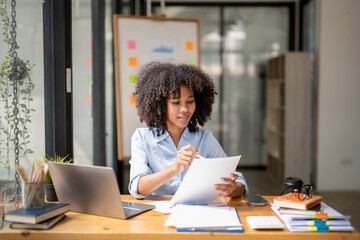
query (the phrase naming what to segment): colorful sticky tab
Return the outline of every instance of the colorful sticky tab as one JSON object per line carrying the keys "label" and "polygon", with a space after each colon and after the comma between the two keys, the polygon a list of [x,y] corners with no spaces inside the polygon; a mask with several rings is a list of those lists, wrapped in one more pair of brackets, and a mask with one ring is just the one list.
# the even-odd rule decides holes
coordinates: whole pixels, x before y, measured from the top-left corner
{"label": "colorful sticky tab", "polygon": [[129,40],[128,43],[128,49],[136,49],[136,41],[134,40]]}
{"label": "colorful sticky tab", "polygon": [[129,103],[132,105],[135,105],[136,103],[136,97],[134,95],[130,95],[129,99]]}
{"label": "colorful sticky tab", "polygon": [[192,41],[188,41],[184,44],[186,44],[186,50],[193,50],[194,49],[194,45]]}
{"label": "colorful sticky tab", "polygon": [[317,213],[316,212],[315,219],[328,219],[328,214],[326,213]]}
{"label": "colorful sticky tab", "polygon": [[135,84],[136,82],[136,75],[134,74],[130,75],[129,76],[129,81],[131,84]]}
{"label": "colorful sticky tab", "polygon": [[317,232],[329,232],[330,230],[328,226],[323,226],[325,227],[317,227]]}
{"label": "colorful sticky tab", "polygon": [[314,226],[319,227],[326,227],[327,225],[327,221],[325,220],[316,219],[315,221],[314,219]]}
{"label": "colorful sticky tab", "polygon": [[85,62],[85,66],[90,67],[92,66],[92,57],[87,57]]}
{"label": "colorful sticky tab", "polygon": [[135,57],[129,57],[128,62],[130,67],[131,66],[137,66],[138,65],[137,58]]}

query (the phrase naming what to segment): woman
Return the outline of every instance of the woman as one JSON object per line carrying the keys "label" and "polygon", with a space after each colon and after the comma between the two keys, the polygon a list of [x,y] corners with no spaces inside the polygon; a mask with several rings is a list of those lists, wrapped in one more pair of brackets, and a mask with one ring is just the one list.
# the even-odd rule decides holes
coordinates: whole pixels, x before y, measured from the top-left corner
{"label": "woman", "polygon": [[[171,195],[175,193],[184,177],[192,161],[198,154],[206,158],[227,157],[222,148],[210,131],[201,128],[211,116],[212,108],[216,91],[213,83],[209,76],[194,66],[182,64],[178,65],[168,63],[152,62],[142,67],[137,76],[137,81],[134,95],[136,99],[136,105],[141,122],[145,122],[148,128],[138,128],[132,136],[131,149],[131,163],[129,191],[135,198],[143,198],[150,194]],[[249,194],[246,182],[241,173],[237,173],[221,179],[225,183],[214,185],[214,189],[219,190],[222,196],[236,197]]]}

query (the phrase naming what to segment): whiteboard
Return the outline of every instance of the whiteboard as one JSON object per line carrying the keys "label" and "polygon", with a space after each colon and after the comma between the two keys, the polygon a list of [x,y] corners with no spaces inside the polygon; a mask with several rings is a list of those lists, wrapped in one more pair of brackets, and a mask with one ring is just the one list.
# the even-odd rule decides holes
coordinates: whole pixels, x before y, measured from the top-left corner
{"label": "whiteboard", "polygon": [[183,19],[170,19],[154,17],[144,17],[120,15],[114,15],[114,45],[115,67],[116,108],[117,125],[118,159],[123,160],[129,159],[131,154],[131,137],[136,129],[140,127],[146,127],[146,125],[140,123],[135,104],[135,100],[132,95],[135,89],[136,79],[136,75],[139,67],[151,61],[161,61],[190,64],[200,66],[199,29],[199,24],[198,20]]}

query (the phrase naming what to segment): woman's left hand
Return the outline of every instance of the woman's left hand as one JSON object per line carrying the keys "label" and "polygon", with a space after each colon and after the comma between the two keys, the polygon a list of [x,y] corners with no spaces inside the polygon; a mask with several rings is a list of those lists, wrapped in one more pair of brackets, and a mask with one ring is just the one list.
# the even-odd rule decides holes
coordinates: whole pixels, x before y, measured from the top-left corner
{"label": "woman's left hand", "polygon": [[239,176],[236,174],[232,174],[234,173],[230,174],[230,178],[221,178],[221,181],[226,183],[222,184],[215,184],[214,187],[215,190],[221,191],[221,195],[225,197],[237,197],[242,196],[245,190],[244,186],[242,184],[235,181]]}

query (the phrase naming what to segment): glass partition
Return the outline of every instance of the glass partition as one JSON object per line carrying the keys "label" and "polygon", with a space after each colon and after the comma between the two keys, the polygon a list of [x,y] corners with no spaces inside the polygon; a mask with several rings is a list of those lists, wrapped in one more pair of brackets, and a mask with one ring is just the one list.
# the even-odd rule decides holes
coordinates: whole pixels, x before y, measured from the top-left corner
{"label": "glass partition", "polygon": [[[80,164],[93,165],[93,128],[92,95],[92,50],[91,1],[74,0],[72,3],[73,18],[72,16],[72,33],[73,67],[73,121],[74,143],[74,162]],[[106,144],[107,148],[106,153],[106,158],[107,166],[112,166],[113,162],[113,115],[112,117],[113,99],[113,86],[112,46],[112,27],[111,4],[111,0],[105,0],[105,65],[105,85],[106,97],[105,101],[106,107]]]}
{"label": "glass partition", "polygon": [[[26,142],[27,144],[25,148],[23,144],[20,144],[20,151],[19,164],[24,167],[28,174],[32,163],[36,158],[41,158],[45,151],[44,107],[44,85],[43,62],[43,37],[42,6],[41,1],[16,0],[16,30],[17,34],[16,39],[19,49],[17,49],[17,56],[23,60],[28,61],[31,66],[30,76],[35,88],[31,91],[31,95],[27,96],[28,99],[33,99],[28,103],[24,100],[25,93],[19,90],[19,106],[20,110],[19,114],[20,143]],[[0,216],[4,212],[11,210],[15,206],[12,204],[6,204],[14,199],[15,195],[15,190],[14,149],[13,137],[8,137],[8,132],[13,132],[7,127],[6,118],[10,116],[6,111],[6,104],[4,92],[1,92],[0,103],[0,123],[1,127],[0,140]],[[0,63],[2,66],[8,55],[9,45],[5,43],[3,32],[4,23],[2,22],[0,38]],[[30,112],[30,121],[23,126],[24,114],[21,110],[26,108],[35,110]],[[7,11],[7,16],[11,19],[11,0],[5,1],[1,0],[1,4],[6,3],[0,8],[6,7]],[[22,135],[26,129],[30,137],[24,139]],[[4,90],[4,83],[1,76],[1,89]],[[8,89],[12,96],[12,89],[11,85]],[[29,149],[25,157],[24,150]],[[0,220],[0,228],[3,226]],[[11,95],[10,103],[13,101]]]}
{"label": "glass partition", "polygon": [[[204,128],[210,129],[223,147],[228,156],[242,154],[239,166],[266,166],[265,149],[265,84],[266,60],[271,56],[276,56],[289,50],[289,7],[273,7],[213,6],[166,6],[165,13],[168,18],[198,19],[200,23],[201,68],[213,78],[219,94],[216,99],[211,119]],[[156,7],[156,13],[160,15],[160,7]]]}
{"label": "glass partition", "polygon": [[240,162],[240,166],[259,166],[267,164],[264,156],[265,140],[265,93],[266,61],[271,56],[276,56],[287,51],[289,48],[288,43],[289,35],[289,11],[287,7],[224,7],[224,50],[223,55],[224,65],[223,77],[224,81],[223,112],[223,120],[224,130],[222,142],[225,152],[229,155],[234,155],[241,154],[242,158]]}

